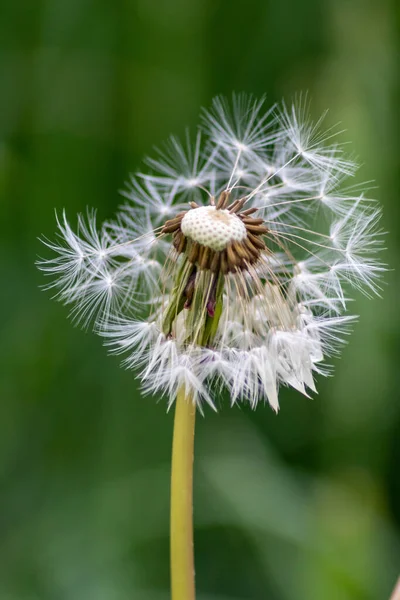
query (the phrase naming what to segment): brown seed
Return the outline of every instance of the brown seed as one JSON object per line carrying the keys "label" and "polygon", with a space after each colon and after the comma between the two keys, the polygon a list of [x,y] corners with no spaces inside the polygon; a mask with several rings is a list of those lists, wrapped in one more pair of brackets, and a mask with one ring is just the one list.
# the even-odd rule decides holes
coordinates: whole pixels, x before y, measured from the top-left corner
{"label": "brown seed", "polygon": [[196,202],[192,201],[188,204],[190,205],[192,209],[195,209],[199,207],[199,206]]}
{"label": "brown seed", "polygon": [[202,254],[201,260],[199,260],[198,265],[199,263],[199,268],[203,270],[206,270],[208,266],[211,253],[211,248],[207,247],[204,247],[204,250]]}
{"label": "brown seed", "polygon": [[226,250],[223,250],[220,254],[221,270],[223,274],[227,274],[228,270],[228,264],[227,259]]}
{"label": "brown seed", "polygon": [[247,217],[243,218],[243,223],[253,225],[260,225],[264,223],[264,219],[260,218],[256,219],[251,217]]}
{"label": "brown seed", "polygon": [[222,210],[225,209],[228,203],[229,199],[230,193],[226,191],[222,191],[220,195],[218,201],[216,205],[216,209],[218,210]]}
{"label": "brown seed", "polygon": [[166,221],[165,225],[168,225],[175,222],[181,221],[183,217],[187,214],[188,211],[182,211],[173,217],[173,218]]}
{"label": "brown seed", "polygon": [[232,245],[235,252],[240,259],[248,260],[250,259],[250,255],[247,251],[245,247],[242,243],[235,241]]}
{"label": "brown seed", "polygon": [[176,222],[178,223],[173,223],[167,224],[168,222],[165,224],[162,230],[162,233],[166,234],[171,233],[180,229],[180,221]]}
{"label": "brown seed", "polygon": [[190,276],[183,293],[184,297],[186,297],[185,308],[190,308],[190,307],[193,297],[195,289],[195,273]]}
{"label": "brown seed", "polygon": [[258,211],[258,208],[253,207],[248,209],[247,209],[241,213],[240,212],[240,216],[248,216],[252,214],[253,214]]}
{"label": "brown seed", "polygon": [[[233,213],[238,213],[244,205],[246,201],[246,197],[239,199],[234,203],[235,205],[231,210],[230,212]],[[237,201],[237,205],[236,203]]]}
{"label": "brown seed", "polygon": [[219,269],[221,257],[221,253],[219,252],[214,252],[211,258],[210,263],[210,269],[213,273],[217,273]]}
{"label": "brown seed", "polygon": [[258,225],[254,225],[246,224],[246,230],[250,232],[258,235],[262,235],[268,233],[269,229],[267,227]]}
{"label": "brown seed", "polygon": [[178,230],[174,233],[173,238],[173,247],[174,245],[175,249],[178,249],[179,246],[182,238],[183,236],[182,232],[179,230]]}
{"label": "brown seed", "polygon": [[199,248],[199,250],[197,258],[197,264],[200,264],[200,262],[202,259],[202,258],[205,248],[204,246],[200,245]]}
{"label": "brown seed", "polygon": [[176,246],[177,251],[179,254],[183,252],[185,250],[187,242],[187,238],[182,234],[181,233],[181,237],[176,239],[179,239],[179,243],[177,247]]}
{"label": "brown seed", "polygon": [[197,261],[200,247],[198,243],[194,241],[192,241],[188,253],[188,258],[189,262],[194,263]]}
{"label": "brown seed", "polygon": [[239,201],[237,198],[235,201],[228,206],[227,205],[227,209],[229,212],[233,212],[237,205]]}
{"label": "brown seed", "polygon": [[230,271],[234,269],[240,262],[240,257],[234,252],[232,244],[231,244],[227,246],[226,251],[227,255],[228,267]]}
{"label": "brown seed", "polygon": [[259,258],[260,252],[252,243],[249,238],[247,238],[242,242],[245,246],[245,247],[252,257],[257,260]]}
{"label": "brown seed", "polygon": [[175,217],[173,219],[167,220],[163,227],[162,232],[163,233],[171,233],[175,231],[180,228],[180,226],[183,216],[187,213],[185,212],[181,213],[180,213]]}
{"label": "brown seed", "polygon": [[266,247],[265,242],[261,239],[255,235],[251,234],[253,233],[248,232],[248,238],[256,248],[263,249],[267,248]]}
{"label": "brown seed", "polygon": [[183,235],[180,229],[178,230],[176,230],[173,234],[173,244],[176,249],[179,246],[181,239]]}

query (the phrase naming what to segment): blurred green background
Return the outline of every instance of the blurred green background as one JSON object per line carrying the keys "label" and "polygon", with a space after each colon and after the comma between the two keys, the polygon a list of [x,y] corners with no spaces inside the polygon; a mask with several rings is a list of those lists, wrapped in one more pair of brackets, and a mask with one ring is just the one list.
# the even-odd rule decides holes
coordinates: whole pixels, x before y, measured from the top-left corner
{"label": "blurred green background", "polygon": [[[72,327],[66,309],[38,289],[43,280],[33,263],[42,250],[36,236],[55,232],[54,209],[66,208],[71,218],[88,206],[97,207],[101,218],[111,216],[122,199],[117,194],[144,154],[169,136],[196,124],[200,105],[208,105],[215,94],[244,91],[267,95],[271,103],[308,89],[316,116],[329,107],[328,124],[341,122],[363,166],[358,180],[376,180],[375,196],[384,204],[384,225],[390,234],[385,258],[394,270],[399,263],[399,104],[397,3],[386,0],[246,0],[0,0],[0,269],[1,275],[0,418],[0,600],[167,600],[169,581],[168,547],[169,465],[173,413],[166,414],[166,403],[140,396],[133,374],[120,369],[117,358],[107,357],[99,339]],[[279,417],[269,409],[228,408],[198,418],[195,475],[195,529],[198,600],[367,600],[388,598],[400,568],[400,514],[399,291],[398,272],[388,271],[382,299],[357,298],[351,309],[362,317],[335,367],[336,377],[318,381],[319,394],[312,401],[283,390]]]}

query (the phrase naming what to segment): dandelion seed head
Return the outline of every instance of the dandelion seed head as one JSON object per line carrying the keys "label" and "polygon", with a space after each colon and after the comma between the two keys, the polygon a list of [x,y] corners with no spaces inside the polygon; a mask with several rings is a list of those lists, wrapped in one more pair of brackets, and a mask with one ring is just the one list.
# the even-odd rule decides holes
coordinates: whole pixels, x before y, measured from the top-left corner
{"label": "dandelion seed head", "polygon": [[290,386],[306,396],[316,391],[315,376],[329,374],[326,358],[337,354],[356,317],[344,314],[353,288],[370,296],[380,291],[380,280],[385,269],[378,256],[382,246],[379,206],[365,197],[365,188],[354,184],[343,188],[343,182],[354,175],[356,166],[337,141],[334,129],[323,131],[323,118],[312,122],[307,97],[302,95],[291,105],[264,109],[264,101],[239,93],[230,102],[216,97],[210,110],[203,112],[201,128],[194,137],[187,133],[183,143],[173,136],[154,158],[145,159],[150,171],[133,176],[123,194],[127,201],[114,219],[98,226],[94,211],[78,218],[77,229],[72,228],[64,212],[57,220],[58,231],[56,241],[43,240],[53,257],[39,261],[39,266],[51,280],[46,287],[54,290],[56,298],[70,307],[72,318],[86,327],[92,325],[111,352],[124,355],[123,365],[136,371],[146,393],[164,394],[170,407],[179,389],[184,389],[202,411],[203,402],[215,410],[219,396],[226,389],[232,405],[244,401],[255,409],[262,401],[278,411],[280,386]]}

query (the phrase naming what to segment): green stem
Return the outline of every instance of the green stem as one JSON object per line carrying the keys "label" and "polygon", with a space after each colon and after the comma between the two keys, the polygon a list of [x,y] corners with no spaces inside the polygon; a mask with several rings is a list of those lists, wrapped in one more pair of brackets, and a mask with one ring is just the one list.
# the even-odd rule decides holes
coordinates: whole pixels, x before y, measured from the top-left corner
{"label": "green stem", "polygon": [[195,420],[196,408],[191,397],[186,396],[184,389],[178,390],[175,412],[172,453],[171,482],[170,542],[171,558],[171,600],[195,600],[193,536],[193,468]]}

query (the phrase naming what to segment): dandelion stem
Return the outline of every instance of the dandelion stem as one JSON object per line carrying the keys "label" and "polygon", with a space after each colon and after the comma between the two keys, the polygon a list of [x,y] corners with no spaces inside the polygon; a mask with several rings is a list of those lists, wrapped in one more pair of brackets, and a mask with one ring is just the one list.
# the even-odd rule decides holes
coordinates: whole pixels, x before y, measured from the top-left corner
{"label": "dandelion stem", "polygon": [[193,502],[192,498],[193,476],[194,438],[196,408],[190,396],[186,395],[185,391],[182,387],[178,392],[176,401],[172,453],[171,486],[170,539],[171,563],[171,594],[172,600],[195,600],[193,541]]}

